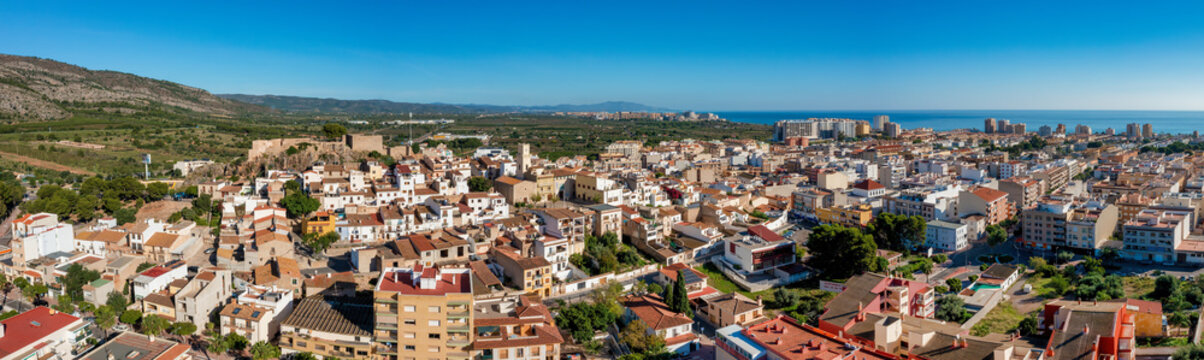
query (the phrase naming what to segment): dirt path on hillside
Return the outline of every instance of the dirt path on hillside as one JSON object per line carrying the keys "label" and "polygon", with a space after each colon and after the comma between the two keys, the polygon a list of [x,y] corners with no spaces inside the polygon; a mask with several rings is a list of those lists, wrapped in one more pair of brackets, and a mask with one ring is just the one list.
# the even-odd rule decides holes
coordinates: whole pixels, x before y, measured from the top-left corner
{"label": "dirt path on hillside", "polygon": [[4,152],[0,152],[0,157],[11,160],[25,163],[33,166],[56,171],[67,171],[75,174],[84,175],[97,175],[94,172],[75,168],[56,163],[38,159],[16,154]]}

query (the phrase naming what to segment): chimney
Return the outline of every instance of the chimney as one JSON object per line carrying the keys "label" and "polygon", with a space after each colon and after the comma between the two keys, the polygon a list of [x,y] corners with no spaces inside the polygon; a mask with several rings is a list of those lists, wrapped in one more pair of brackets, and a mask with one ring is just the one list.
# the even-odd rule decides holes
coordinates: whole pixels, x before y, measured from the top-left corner
{"label": "chimney", "polygon": [[1089,327],[1086,325],[1084,325],[1082,332],[1085,335],[1089,333]]}
{"label": "chimney", "polygon": [[756,301],[757,306],[762,306],[762,297],[761,295],[757,295],[755,299]]}

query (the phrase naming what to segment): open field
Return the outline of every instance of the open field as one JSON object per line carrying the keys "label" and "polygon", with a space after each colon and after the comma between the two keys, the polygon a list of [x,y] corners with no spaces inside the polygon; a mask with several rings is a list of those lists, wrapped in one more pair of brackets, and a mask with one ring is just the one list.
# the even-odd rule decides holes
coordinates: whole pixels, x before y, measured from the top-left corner
{"label": "open field", "polygon": [[80,175],[95,175],[93,171],[84,170],[45,160],[33,158],[21,155],[5,152],[0,152],[0,157],[4,157],[5,159],[52,171],[64,171]]}
{"label": "open field", "polygon": [[1023,320],[1025,315],[1017,311],[1010,302],[1004,301],[1001,302],[989,312],[985,318],[973,326],[971,333],[976,336],[983,336],[987,334],[1005,334],[1013,331],[1019,324]]}
{"label": "open field", "polygon": [[[342,123],[353,133],[366,133],[383,135],[386,145],[400,145],[410,138],[411,128],[407,125],[383,125],[382,121],[397,119],[395,115],[354,116],[252,114],[233,119],[195,114],[179,114],[162,112],[121,114],[78,110],[75,116],[63,120],[17,123],[0,126],[0,149],[8,158],[52,171],[68,171],[77,175],[100,175],[111,176],[140,175],[143,171],[141,154],[150,154],[153,160],[149,170],[156,176],[167,176],[174,161],[202,158],[228,163],[237,163],[243,158],[252,140],[318,135],[322,124],[332,121]],[[536,114],[456,115],[437,115],[421,115],[425,118],[451,118],[457,122],[447,125],[414,125],[412,130],[414,138],[435,131],[457,134],[485,134],[491,136],[491,145],[516,150],[519,143],[530,143],[534,152],[546,158],[598,154],[613,141],[634,139],[649,142],[679,139],[715,140],[729,138],[749,138],[767,140],[771,134],[771,126],[723,122],[668,122],[645,120],[622,120],[602,121]],[[104,149],[88,149],[58,144],[60,140],[103,145]],[[349,125],[346,120],[369,120],[367,125]],[[0,170],[19,170],[0,162]]]}

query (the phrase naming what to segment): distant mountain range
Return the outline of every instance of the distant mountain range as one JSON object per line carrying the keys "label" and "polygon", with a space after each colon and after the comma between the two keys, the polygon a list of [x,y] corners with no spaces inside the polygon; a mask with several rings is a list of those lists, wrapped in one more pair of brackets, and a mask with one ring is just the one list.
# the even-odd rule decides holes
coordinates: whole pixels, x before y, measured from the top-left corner
{"label": "distant mountain range", "polygon": [[347,113],[372,114],[395,113],[483,113],[506,112],[608,112],[629,111],[670,112],[674,110],[649,106],[632,102],[612,101],[594,104],[576,105],[567,104],[546,106],[518,106],[467,104],[424,103],[398,102],[386,100],[353,100],[275,95],[218,94],[219,97],[287,112],[308,113]]}
{"label": "distant mountain range", "polygon": [[154,79],[117,71],[93,70],[53,60],[32,57],[0,54],[0,120],[35,121],[67,118],[79,113],[106,113],[122,115],[162,112],[181,114],[206,114],[224,116],[235,116],[239,114],[273,112],[362,114],[443,113],[551,112],[562,111],[640,111],[663,112],[671,110],[634,103],[615,101],[584,105],[520,106],[396,102],[385,100],[351,100],[273,95],[213,94],[201,89],[163,80]]}

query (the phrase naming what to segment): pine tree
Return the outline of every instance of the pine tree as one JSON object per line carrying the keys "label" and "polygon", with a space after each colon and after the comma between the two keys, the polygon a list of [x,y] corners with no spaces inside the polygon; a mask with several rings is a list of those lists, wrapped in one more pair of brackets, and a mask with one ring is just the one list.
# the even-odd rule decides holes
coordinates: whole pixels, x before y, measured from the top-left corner
{"label": "pine tree", "polygon": [[674,309],[675,299],[674,299],[676,294],[675,289],[676,280],[673,280],[673,283],[669,284],[663,290],[662,297],[664,302],[670,309]]}
{"label": "pine tree", "polygon": [[688,295],[685,284],[684,270],[679,270],[678,275],[673,287],[673,302],[669,304],[672,311],[685,314],[688,316],[692,316],[692,310],[690,306]]}

